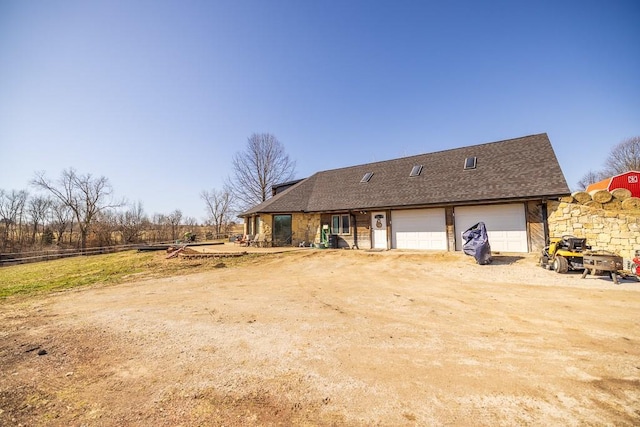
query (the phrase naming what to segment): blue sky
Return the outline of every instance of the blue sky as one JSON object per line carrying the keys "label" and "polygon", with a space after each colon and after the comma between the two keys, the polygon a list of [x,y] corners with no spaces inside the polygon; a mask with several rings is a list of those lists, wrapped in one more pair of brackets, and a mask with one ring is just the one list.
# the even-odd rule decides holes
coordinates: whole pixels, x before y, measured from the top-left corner
{"label": "blue sky", "polygon": [[0,0],[0,189],[26,189],[37,170],[54,179],[66,168],[109,178],[117,196],[142,203],[148,215],[179,210],[201,222],[206,213],[199,192],[222,187],[234,153],[243,149],[251,133],[274,133],[297,164],[298,177],[308,176],[317,171],[547,132],[571,189],[589,169],[600,169],[612,146],[640,131],[640,1],[303,1],[111,1]]}

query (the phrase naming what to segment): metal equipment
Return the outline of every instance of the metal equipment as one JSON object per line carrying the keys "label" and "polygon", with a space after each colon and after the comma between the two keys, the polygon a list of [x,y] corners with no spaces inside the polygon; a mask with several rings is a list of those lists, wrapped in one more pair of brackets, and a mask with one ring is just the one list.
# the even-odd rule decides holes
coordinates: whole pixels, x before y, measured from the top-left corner
{"label": "metal equipment", "polygon": [[640,278],[640,250],[636,250],[635,252],[635,256],[632,261],[634,266],[632,269],[632,273],[636,275],[636,277]]}
{"label": "metal equipment", "polygon": [[560,238],[555,238],[550,240],[550,244],[543,249],[539,262],[542,267],[552,270],[562,274],[566,273],[570,270],[581,270],[584,268],[583,263],[584,251],[589,250],[591,247],[586,245],[586,238],[580,238],[570,235],[564,235]]}
{"label": "metal equipment", "polygon": [[615,284],[619,284],[618,279],[618,271],[623,269],[623,259],[622,257],[607,251],[602,251],[586,254],[583,256],[584,263],[584,271],[581,278],[585,278],[590,271],[592,275],[596,275],[599,272],[608,272],[611,278]]}

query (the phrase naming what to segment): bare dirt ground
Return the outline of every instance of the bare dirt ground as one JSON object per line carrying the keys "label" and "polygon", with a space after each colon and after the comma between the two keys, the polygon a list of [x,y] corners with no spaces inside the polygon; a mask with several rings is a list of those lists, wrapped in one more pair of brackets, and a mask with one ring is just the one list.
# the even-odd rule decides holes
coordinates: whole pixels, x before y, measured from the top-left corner
{"label": "bare dirt ground", "polygon": [[624,282],[616,287],[606,276],[581,279],[579,274],[559,275],[535,266],[535,256],[497,256],[493,265],[479,266],[463,254],[344,251],[307,250],[271,255],[237,268],[213,268],[205,273],[72,291],[36,298],[4,301],[0,307],[0,425],[104,426],[293,425],[430,425],[623,425],[640,425],[640,283]]}

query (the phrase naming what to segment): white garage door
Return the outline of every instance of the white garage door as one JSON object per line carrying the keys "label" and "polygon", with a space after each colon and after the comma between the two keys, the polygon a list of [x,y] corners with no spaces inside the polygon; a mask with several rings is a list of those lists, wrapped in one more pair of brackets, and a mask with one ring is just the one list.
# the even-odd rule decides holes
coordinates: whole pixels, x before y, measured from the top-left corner
{"label": "white garage door", "polygon": [[462,250],[462,246],[464,242],[462,238],[462,233],[472,226],[481,221],[485,223],[487,229],[489,241],[492,251],[513,252],[528,252],[526,224],[525,212],[523,204],[508,204],[502,205],[468,206],[455,208],[456,250]]}
{"label": "white garage door", "polygon": [[436,209],[426,209],[404,210],[392,211],[391,216],[392,242],[392,247],[399,249],[428,249],[447,250],[447,244],[445,214],[444,208],[438,208]]}

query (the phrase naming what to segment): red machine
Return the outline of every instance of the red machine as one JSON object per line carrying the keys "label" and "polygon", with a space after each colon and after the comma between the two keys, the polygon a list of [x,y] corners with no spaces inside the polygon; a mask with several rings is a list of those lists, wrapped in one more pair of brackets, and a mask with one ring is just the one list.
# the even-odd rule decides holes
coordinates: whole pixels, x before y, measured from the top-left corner
{"label": "red machine", "polygon": [[635,256],[632,260],[633,264],[634,262],[635,267],[636,268],[632,269],[632,273],[633,273],[639,277],[640,277],[640,250],[636,250],[635,255]]}

